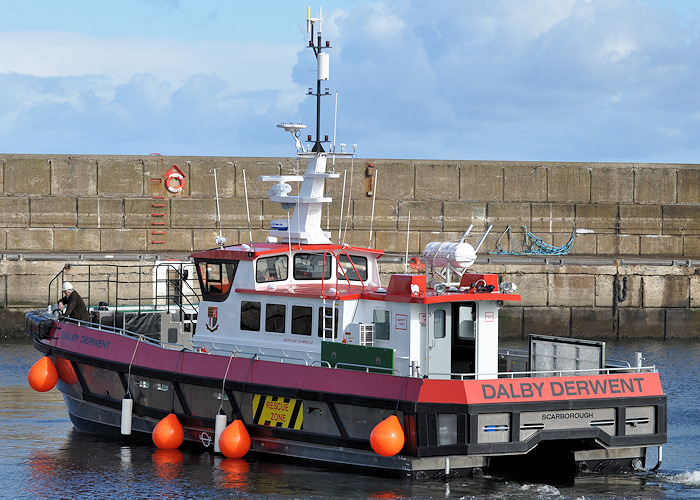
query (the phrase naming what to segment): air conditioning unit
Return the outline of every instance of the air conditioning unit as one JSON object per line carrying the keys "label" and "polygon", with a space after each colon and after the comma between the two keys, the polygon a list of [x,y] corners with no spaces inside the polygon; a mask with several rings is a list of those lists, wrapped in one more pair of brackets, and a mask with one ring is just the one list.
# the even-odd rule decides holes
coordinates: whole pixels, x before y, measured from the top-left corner
{"label": "air conditioning unit", "polygon": [[374,346],[374,323],[352,323],[348,325],[348,331],[354,339],[358,340],[359,345],[366,346]]}

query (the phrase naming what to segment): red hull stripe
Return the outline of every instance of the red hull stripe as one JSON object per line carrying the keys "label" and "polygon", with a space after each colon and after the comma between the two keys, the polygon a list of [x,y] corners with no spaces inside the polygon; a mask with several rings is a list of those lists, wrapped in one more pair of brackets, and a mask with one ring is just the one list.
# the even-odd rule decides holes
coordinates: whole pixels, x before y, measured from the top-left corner
{"label": "red hull stripe", "polygon": [[[331,393],[432,403],[464,404],[509,403],[582,399],[629,398],[664,395],[658,373],[632,373],[592,376],[525,378],[459,381],[418,379],[344,370],[333,370],[331,376],[326,368],[262,361],[256,361],[252,367],[250,358],[233,358],[229,368],[227,380]],[[227,369],[229,357],[188,351],[184,352],[166,349],[143,342],[138,344],[134,338],[82,327],[69,323],[61,323],[51,342],[52,347],[83,355],[129,365],[133,357],[134,365],[170,373],[175,372],[198,377],[222,379]]]}
{"label": "red hull stripe", "polygon": [[[422,379],[407,379],[390,375],[333,369],[329,376],[328,368],[263,361],[251,362],[250,358],[234,357],[228,370],[227,380],[234,382],[243,382],[312,391],[387,399],[417,401]],[[87,356],[128,365],[133,358],[133,365],[165,372],[164,377],[174,372],[186,375],[223,380],[230,357],[189,351],[185,352],[163,348],[143,342],[138,344],[134,338],[78,326],[70,323],[60,323],[60,330],[55,330],[51,345],[56,348]]]}
{"label": "red hull stripe", "polygon": [[492,403],[510,403],[583,399],[628,398],[664,395],[658,373],[619,373],[619,374],[587,376],[526,378],[460,381],[456,380],[425,380],[421,390],[418,402],[475,404]]}

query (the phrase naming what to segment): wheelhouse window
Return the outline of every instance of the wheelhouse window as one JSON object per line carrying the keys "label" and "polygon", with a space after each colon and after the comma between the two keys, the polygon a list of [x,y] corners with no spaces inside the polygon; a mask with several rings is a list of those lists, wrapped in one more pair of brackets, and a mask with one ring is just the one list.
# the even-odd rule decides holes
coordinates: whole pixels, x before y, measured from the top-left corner
{"label": "wheelhouse window", "polygon": [[243,301],[241,303],[240,326],[241,330],[252,331],[260,331],[261,302]]}
{"label": "wheelhouse window", "polygon": [[[322,307],[317,311],[319,312],[318,317],[319,318],[318,325],[318,336],[324,338],[337,338],[338,326],[338,319],[339,313],[338,308]],[[332,324],[332,319],[334,316],[334,321]],[[331,325],[333,324],[332,332],[331,329]]]}
{"label": "wheelhouse window", "polygon": [[434,311],[434,338],[444,338],[446,335],[446,327],[445,323],[446,315],[445,310],[439,309]]}
{"label": "wheelhouse window", "polygon": [[475,320],[476,308],[474,303],[470,303],[464,305],[460,304],[458,307],[458,316],[457,335],[459,339],[475,339]]}
{"label": "wheelhouse window", "polygon": [[204,300],[217,301],[224,301],[229,294],[238,265],[238,261],[208,261],[199,261],[197,264],[197,269],[200,282],[200,287]]}
{"label": "wheelhouse window", "polygon": [[288,255],[279,255],[277,256],[263,257],[258,259],[256,262],[256,281],[260,283],[286,280],[288,275]]}
{"label": "wheelhouse window", "polygon": [[332,258],[329,254],[298,253],[294,255],[294,270],[293,275],[295,280],[310,280],[331,279],[331,270]]}
{"label": "wheelhouse window", "polygon": [[312,314],[313,308],[306,306],[292,306],[291,329],[291,334],[311,336],[312,332]]}
{"label": "wheelhouse window", "polygon": [[285,328],[286,306],[283,304],[266,304],[266,310],[265,331],[273,333],[285,333]]}
{"label": "wheelhouse window", "polygon": [[346,254],[340,254],[338,257],[338,261],[340,266],[344,272],[338,271],[338,279],[345,279],[347,275],[347,279],[353,281],[366,281],[368,276],[367,267],[367,258],[359,256],[349,256]]}
{"label": "wheelhouse window", "polygon": [[373,312],[373,321],[375,325],[375,339],[384,340],[390,340],[390,312],[387,310],[375,309]]}

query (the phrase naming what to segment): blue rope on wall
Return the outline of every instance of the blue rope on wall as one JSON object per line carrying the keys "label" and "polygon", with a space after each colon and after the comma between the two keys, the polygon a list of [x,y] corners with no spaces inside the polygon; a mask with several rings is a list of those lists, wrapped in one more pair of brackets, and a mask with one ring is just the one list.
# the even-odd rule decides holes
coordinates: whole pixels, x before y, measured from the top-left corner
{"label": "blue rope on wall", "polygon": [[505,250],[501,245],[501,240],[507,233],[510,240],[511,234],[511,226],[509,225],[499,238],[496,245],[496,252],[490,252],[494,254],[517,255],[564,255],[568,254],[573,244],[575,235],[575,225],[572,231],[570,239],[566,244],[557,247],[549,244],[539,237],[527,229],[527,226],[523,226],[524,232],[524,238],[523,247],[520,251],[512,250]]}

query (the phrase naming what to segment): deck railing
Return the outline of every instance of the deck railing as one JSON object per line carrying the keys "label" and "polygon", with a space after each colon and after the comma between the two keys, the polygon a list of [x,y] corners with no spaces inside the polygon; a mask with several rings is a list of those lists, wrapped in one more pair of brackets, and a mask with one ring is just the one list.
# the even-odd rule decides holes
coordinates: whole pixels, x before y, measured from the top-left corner
{"label": "deck railing", "polygon": [[175,261],[146,265],[92,264],[68,264],[49,282],[48,295],[48,304],[56,303],[62,295],[62,282],[69,281],[82,297],[89,310],[102,308],[117,313],[125,311],[139,313],[157,310],[174,311],[179,312],[179,320],[183,321],[196,310],[200,301],[193,263]]}
{"label": "deck railing", "polygon": [[648,366],[613,366],[607,366],[603,368],[581,369],[555,370],[525,371],[488,373],[449,373],[431,372],[427,378],[445,378],[461,380],[516,378],[555,377],[593,375],[607,375],[619,373],[641,373],[658,372],[655,365]]}

